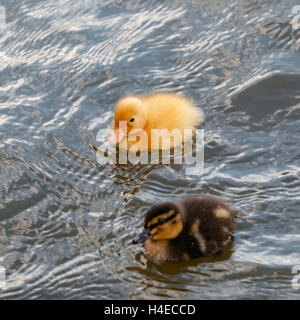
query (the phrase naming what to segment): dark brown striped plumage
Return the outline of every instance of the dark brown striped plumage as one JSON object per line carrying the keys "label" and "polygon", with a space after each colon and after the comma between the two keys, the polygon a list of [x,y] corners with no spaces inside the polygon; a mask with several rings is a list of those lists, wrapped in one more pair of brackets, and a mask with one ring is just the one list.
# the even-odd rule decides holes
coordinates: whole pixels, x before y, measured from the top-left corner
{"label": "dark brown striped plumage", "polygon": [[232,233],[235,228],[235,212],[226,205],[222,200],[208,196],[201,196],[186,198],[182,203],[168,202],[162,203],[155,205],[147,212],[144,223],[144,230],[142,236],[134,243],[139,243],[143,242],[148,255],[150,259],[160,263],[185,261],[217,253],[223,247],[229,243],[232,239]]}

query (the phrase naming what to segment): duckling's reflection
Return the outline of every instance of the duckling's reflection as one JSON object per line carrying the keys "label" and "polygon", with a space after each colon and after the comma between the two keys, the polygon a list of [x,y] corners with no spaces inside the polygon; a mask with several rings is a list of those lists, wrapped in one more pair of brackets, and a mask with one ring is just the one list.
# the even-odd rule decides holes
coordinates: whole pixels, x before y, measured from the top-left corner
{"label": "duckling's reflection", "polygon": [[144,275],[157,278],[158,274],[154,271],[156,270],[160,273],[165,274],[177,274],[190,271],[191,267],[197,267],[197,272],[201,272],[201,265],[203,264],[219,262],[225,261],[230,259],[234,251],[233,249],[234,243],[232,239],[227,245],[213,255],[187,261],[174,263],[156,263],[148,258],[144,252],[139,252],[135,254],[135,258],[139,265],[140,266],[127,266],[125,270],[132,271],[136,271]]}
{"label": "duckling's reflection", "polygon": [[203,257],[185,262],[173,263],[160,264],[156,265],[155,266],[159,272],[170,274],[174,274],[183,272],[187,271],[190,267],[194,267],[198,266],[205,263],[211,263],[224,261],[229,260],[233,252],[233,240],[231,240],[231,241],[228,245],[218,252],[211,256]]}
{"label": "duckling's reflection", "polygon": [[[151,171],[161,166],[167,166],[176,171],[180,171],[188,167],[188,165],[194,162],[198,165],[199,158],[202,164],[204,164],[204,147],[201,139],[196,133],[187,145],[183,144],[175,148],[168,150],[152,150],[151,153],[147,151],[140,151],[134,152],[110,146],[108,151],[100,150],[103,148],[98,148],[95,146],[90,146],[96,156],[98,163],[103,164],[111,163],[118,168],[127,168],[124,170],[130,172],[134,171],[138,172],[143,171],[145,167],[151,167]],[[200,140],[200,144],[197,144],[197,139]],[[136,167],[140,170],[136,171]]]}
{"label": "duckling's reflection", "polygon": [[[133,195],[137,194],[140,190],[143,184],[151,172],[163,166],[168,166],[176,171],[180,171],[184,167],[184,163],[177,163],[175,159],[174,153],[170,153],[170,163],[165,163],[163,157],[164,155],[160,152],[158,154],[158,158],[153,158],[149,153],[145,153],[141,155],[138,151],[135,158],[139,159],[143,158],[143,160],[139,162],[135,163],[120,164],[118,160],[120,159],[120,152],[117,147],[115,157],[116,163],[110,165],[109,163],[104,166],[110,173],[110,177],[115,185],[122,186],[122,193],[126,202],[126,195]],[[97,157],[101,156],[102,157],[101,161],[104,162],[103,155],[98,153],[99,149],[94,146],[90,146],[96,156]],[[127,160],[128,156],[129,152],[127,152]],[[108,156],[105,153],[104,156]]]}

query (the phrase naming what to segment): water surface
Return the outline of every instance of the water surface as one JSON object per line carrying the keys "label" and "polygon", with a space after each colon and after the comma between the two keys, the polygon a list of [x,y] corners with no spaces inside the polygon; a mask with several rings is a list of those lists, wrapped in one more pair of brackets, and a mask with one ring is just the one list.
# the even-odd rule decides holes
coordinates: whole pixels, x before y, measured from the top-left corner
{"label": "water surface", "polygon": [[[300,29],[293,29],[291,11],[295,1],[228,0],[224,1],[105,1],[79,0],[39,1],[1,1],[6,10],[6,27],[0,34],[0,264],[6,271],[6,289],[0,289],[0,299],[271,299],[300,299],[300,291],[292,288],[292,267],[300,263],[299,207],[300,203],[300,142]],[[132,93],[141,94],[155,91],[172,91],[192,97],[198,107],[204,111],[205,121],[199,128],[205,130],[205,169],[196,175],[186,175],[184,168],[159,165],[113,166],[99,164],[91,147],[96,144],[97,132],[109,126],[113,118],[114,105],[121,96]],[[132,240],[140,230],[145,212],[153,203],[169,199],[179,199],[190,194],[208,194],[223,198],[241,212],[234,245],[220,256],[185,264],[158,266],[147,260],[142,247],[130,245]]]}

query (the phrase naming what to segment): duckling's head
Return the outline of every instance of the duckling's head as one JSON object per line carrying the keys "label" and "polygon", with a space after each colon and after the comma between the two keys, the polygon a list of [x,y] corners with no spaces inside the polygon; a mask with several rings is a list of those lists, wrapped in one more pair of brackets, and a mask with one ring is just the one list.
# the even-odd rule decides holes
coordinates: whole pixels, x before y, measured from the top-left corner
{"label": "duckling's head", "polygon": [[150,240],[170,240],[176,238],[181,232],[183,228],[183,210],[180,205],[170,202],[166,202],[164,203],[155,205],[147,212],[146,217],[144,223],[144,230],[137,239],[132,242],[135,244],[142,243],[149,239]]}
{"label": "duckling's head", "polygon": [[147,110],[146,106],[140,98],[132,96],[129,96],[122,99],[117,103],[115,111],[114,125],[115,135],[115,141],[110,141],[115,144],[120,143],[122,139],[126,136],[137,136],[142,132],[145,127],[147,120]]}

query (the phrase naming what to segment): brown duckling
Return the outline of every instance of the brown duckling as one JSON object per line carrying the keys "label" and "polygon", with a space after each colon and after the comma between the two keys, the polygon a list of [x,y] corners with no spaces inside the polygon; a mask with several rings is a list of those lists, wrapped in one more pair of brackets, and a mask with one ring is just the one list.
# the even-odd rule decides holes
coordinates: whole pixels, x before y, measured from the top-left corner
{"label": "brown duckling", "polygon": [[217,253],[233,239],[232,233],[235,228],[235,212],[226,205],[222,200],[208,196],[200,196],[187,198],[182,203],[168,202],[157,204],[150,208],[146,215],[144,223],[144,230],[138,238],[132,242],[134,244],[143,243],[147,253],[150,259],[158,263],[187,261],[193,259]]}

